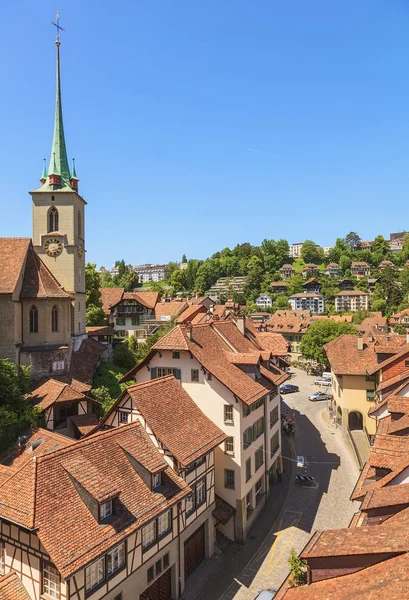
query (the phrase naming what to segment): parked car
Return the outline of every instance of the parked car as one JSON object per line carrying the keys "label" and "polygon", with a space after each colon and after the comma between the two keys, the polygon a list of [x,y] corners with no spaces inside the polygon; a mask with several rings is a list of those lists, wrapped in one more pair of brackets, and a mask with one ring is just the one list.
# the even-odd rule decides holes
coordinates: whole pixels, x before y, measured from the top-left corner
{"label": "parked car", "polygon": [[314,381],[314,385],[316,385],[330,387],[332,386],[332,384],[331,380],[323,378],[320,378]]}
{"label": "parked car", "polygon": [[332,394],[325,392],[317,391],[310,395],[308,398],[311,401],[315,401],[328,400],[332,399]]}
{"label": "parked car", "polygon": [[321,377],[324,379],[328,379],[331,380],[332,378],[331,372],[323,372]]}
{"label": "parked car", "polygon": [[254,600],[271,600],[276,597],[277,592],[278,591],[274,589],[270,589],[268,590],[264,590],[260,591],[258,595],[256,596]]}
{"label": "parked car", "polygon": [[299,387],[295,385],[291,384],[284,384],[280,389],[280,393],[283,394],[298,392],[299,392]]}

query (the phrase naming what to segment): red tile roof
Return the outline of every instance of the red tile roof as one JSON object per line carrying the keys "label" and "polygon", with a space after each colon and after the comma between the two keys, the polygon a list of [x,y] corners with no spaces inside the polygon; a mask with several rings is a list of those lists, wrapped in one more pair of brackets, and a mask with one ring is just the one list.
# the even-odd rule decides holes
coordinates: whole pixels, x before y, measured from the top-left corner
{"label": "red tile roof", "polygon": [[382,381],[377,387],[377,391],[383,391],[395,385],[398,386],[399,384],[406,385],[409,380],[409,369],[385,381]]}
{"label": "red tile roof", "polygon": [[32,600],[28,593],[18,576],[16,572],[13,570],[0,578],[0,600]]}
{"label": "red tile roof", "polygon": [[101,294],[101,298],[100,299],[102,303],[102,307],[105,314],[109,315],[112,307],[116,305],[122,298],[124,294],[124,288],[100,288],[99,290]]}
{"label": "red tile roof", "polygon": [[60,284],[41,260],[30,243],[28,250],[21,293],[21,298],[71,298],[70,294],[64,290]]}
{"label": "red tile roof", "polygon": [[125,292],[124,299],[133,299],[135,300],[144,306],[149,309],[154,309],[159,299],[159,293],[157,292],[137,291],[139,292]]}
{"label": "red tile roof", "polygon": [[193,322],[194,318],[199,315],[203,315],[208,312],[205,307],[201,305],[191,305],[186,307],[186,308],[177,318],[176,322],[181,324],[185,324],[189,322]]}
{"label": "red tile roof", "polygon": [[130,386],[124,391],[104,418],[102,424],[106,421],[107,416],[113,412],[121,404],[122,400],[130,397],[155,435],[175,457],[181,465],[185,467],[222,443],[228,436],[213,423],[198,407],[188,394],[172,375],[171,375]]}
{"label": "red tile roof", "polygon": [[15,291],[19,278],[23,271],[28,250],[31,243],[30,238],[0,238],[0,294],[11,294]]}
{"label": "red tile roof", "polygon": [[68,384],[54,379],[50,379],[38,387],[32,392],[25,397],[32,404],[43,410],[45,410],[55,403],[58,402],[76,402],[84,401],[99,404],[99,402],[91,398],[86,396]]}
{"label": "red tile roof", "polygon": [[409,554],[403,554],[389,559],[351,574],[316,582],[310,585],[287,589],[277,595],[277,600],[377,600],[388,598],[395,600],[408,600],[409,576]]}
{"label": "red tile roof", "polygon": [[234,394],[246,404],[250,405],[270,391],[270,387],[256,381],[238,367],[232,364],[228,358],[228,353],[233,351],[233,347],[224,340],[234,341],[234,348],[239,352],[248,351],[258,352],[256,347],[237,330],[237,334],[232,335],[235,325],[231,322],[216,323],[194,324],[191,329],[192,340],[188,335],[188,328],[184,326],[177,326],[154,345],[149,355],[138,365],[124,376],[121,381],[128,381],[134,379],[139,369],[143,368],[157,351],[166,350],[180,351],[185,350],[189,351],[211,375],[220,381]]}
{"label": "red tile roof", "polygon": [[109,326],[86,326],[86,331],[89,336],[111,336],[115,334],[115,331],[113,327]]}
{"label": "red tile roof", "polygon": [[[178,502],[190,492],[190,488],[164,461],[139,422],[104,431],[79,441],[66,448],[50,452],[34,460],[30,460],[0,487],[0,517],[30,528],[35,527],[40,541],[64,579],[69,577],[123,540],[153,518]],[[102,527],[81,498],[79,484],[102,498],[110,491],[119,491],[119,501],[114,520]],[[151,472],[161,468],[164,472],[160,492],[151,491],[135,468],[136,463]],[[64,522],[64,533],[60,528]]]}
{"label": "red tile roof", "polygon": [[161,302],[155,305],[155,319],[159,321],[161,320],[161,317],[166,316],[174,318],[181,314],[189,305],[185,302],[172,301],[170,302]]}
{"label": "red tile roof", "polygon": [[384,487],[380,489],[372,490],[371,492],[367,493],[361,505],[361,510],[364,511],[371,509],[407,504],[409,504],[409,483]]}
{"label": "red tile roof", "polygon": [[335,374],[340,375],[365,375],[368,370],[377,365],[377,359],[373,346],[363,342],[363,350],[358,350],[358,338],[353,334],[344,334],[328,343],[324,346],[328,359]]}
{"label": "red tile roof", "polygon": [[94,430],[96,426],[99,422],[99,419],[97,415],[93,413],[88,413],[86,414],[77,415],[69,417],[73,424],[80,434],[82,436],[88,435]]}
{"label": "red tile roof", "polygon": [[[392,356],[388,358],[380,363],[378,363],[368,370],[369,373],[372,374],[378,371],[391,364],[395,361],[403,357],[409,353],[409,344],[404,343],[402,349],[398,351]],[[400,338],[402,336],[396,336]]]}

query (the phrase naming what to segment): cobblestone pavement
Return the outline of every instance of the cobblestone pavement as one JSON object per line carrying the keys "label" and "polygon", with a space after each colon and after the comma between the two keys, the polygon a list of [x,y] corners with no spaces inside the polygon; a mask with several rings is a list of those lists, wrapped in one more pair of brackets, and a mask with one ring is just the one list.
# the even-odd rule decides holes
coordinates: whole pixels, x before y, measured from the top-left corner
{"label": "cobblestone pavement", "polygon": [[[340,437],[321,415],[326,409],[327,402],[310,402],[307,396],[318,389],[313,383],[315,377],[307,376],[305,372],[294,369],[291,382],[299,386],[301,392],[283,396],[282,409],[294,415],[296,423],[296,438],[283,439],[283,454],[285,465],[285,481],[274,506],[267,506],[256,522],[245,545],[231,544],[223,555],[212,557],[189,578],[184,598],[188,600],[253,600],[261,589],[279,588],[288,573],[288,557],[291,547],[300,552],[315,530],[347,526],[359,505],[348,500],[358,477],[358,471],[350,454]],[[299,470],[290,458],[295,455],[304,455],[307,465],[307,472],[314,477],[318,484],[316,488],[301,487],[294,483],[294,473]]]}

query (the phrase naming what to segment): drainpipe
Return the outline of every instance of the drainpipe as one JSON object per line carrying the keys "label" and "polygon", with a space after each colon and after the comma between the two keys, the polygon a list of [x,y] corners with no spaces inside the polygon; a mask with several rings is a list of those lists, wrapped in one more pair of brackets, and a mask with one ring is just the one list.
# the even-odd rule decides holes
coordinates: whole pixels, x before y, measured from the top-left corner
{"label": "drainpipe", "polygon": [[178,502],[177,507],[177,521],[178,543],[178,598],[182,597],[181,596],[182,591],[181,590],[182,586],[181,573],[181,533],[180,529],[181,511],[181,502]]}

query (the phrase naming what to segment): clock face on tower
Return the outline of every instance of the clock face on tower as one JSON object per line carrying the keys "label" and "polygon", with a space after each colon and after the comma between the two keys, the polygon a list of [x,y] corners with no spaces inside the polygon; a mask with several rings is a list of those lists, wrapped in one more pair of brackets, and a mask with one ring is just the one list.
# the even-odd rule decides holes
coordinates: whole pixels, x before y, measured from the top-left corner
{"label": "clock face on tower", "polygon": [[52,257],[56,257],[60,255],[63,249],[63,246],[61,241],[55,238],[49,238],[45,243],[45,250],[48,256]]}

